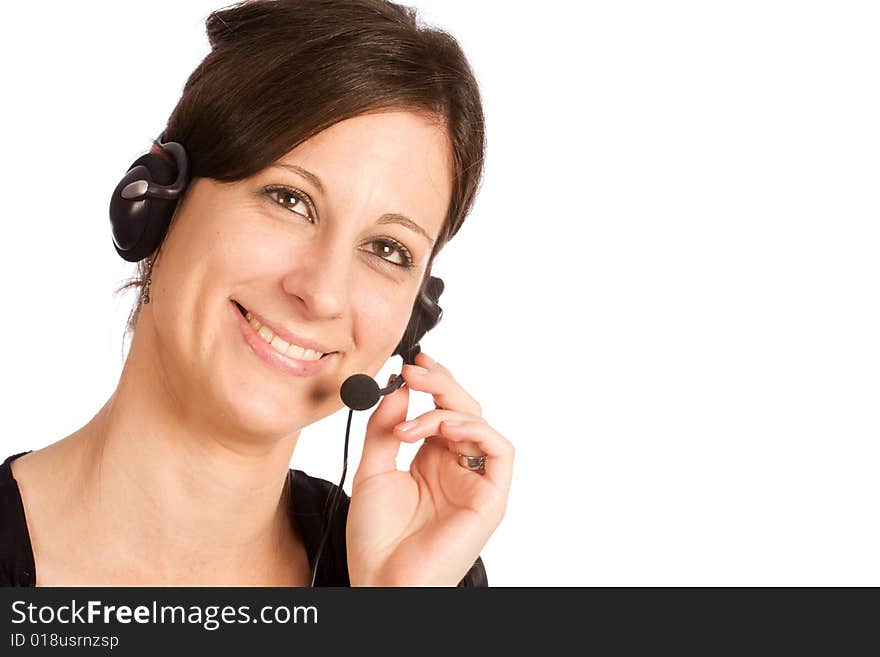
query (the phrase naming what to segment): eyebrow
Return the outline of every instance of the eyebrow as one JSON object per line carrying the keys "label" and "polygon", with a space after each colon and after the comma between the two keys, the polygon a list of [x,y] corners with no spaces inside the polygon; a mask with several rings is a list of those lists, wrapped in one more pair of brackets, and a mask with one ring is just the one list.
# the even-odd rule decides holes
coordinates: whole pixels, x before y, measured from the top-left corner
{"label": "eyebrow", "polygon": [[[387,224],[398,224],[424,237],[433,248],[435,242],[425,230],[425,229],[408,217],[399,213],[385,213],[378,219],[377,223],[382,225]],[[278,163],[273,165],[269,168],[278,168],[285,169],[297,174],[311,182],[319,191],[323,195],[327,194],[319,177],[306,169],[297,165]]]}

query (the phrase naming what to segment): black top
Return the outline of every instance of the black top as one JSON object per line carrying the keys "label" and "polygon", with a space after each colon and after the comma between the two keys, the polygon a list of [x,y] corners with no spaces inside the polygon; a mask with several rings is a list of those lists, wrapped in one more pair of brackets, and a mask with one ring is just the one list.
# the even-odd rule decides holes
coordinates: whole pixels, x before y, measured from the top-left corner
{"label": "black top", "polygon": [[[34,587],[36,580],[34,557],[20,492],[10,466],[11,461],[32,450],[8,456],[0,466],[0,586]],[[335,485],[327,480],[311,476],[300,470],[290,469],[288,482],[291,487],[291,503],[290,512],[291,522],[295,523],[304,541],[311,572],[323,529],[322,519],[326,502]],[[315,586],[350,586],[348,571],[345,531],[350,498],[343,492],[330,532],[326,540],[315,581]],[[462,587],[488,587],[487,578],[480,556],[457,586]]]}

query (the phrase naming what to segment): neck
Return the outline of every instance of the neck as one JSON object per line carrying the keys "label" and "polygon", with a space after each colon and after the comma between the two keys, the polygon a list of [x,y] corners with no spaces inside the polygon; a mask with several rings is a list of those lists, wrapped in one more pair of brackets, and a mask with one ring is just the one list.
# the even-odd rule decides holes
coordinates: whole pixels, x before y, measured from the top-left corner
{"label": "neck", "polygon": [[78,499],[83,500],[87,522],[101,533],[103,542],[114,554],[126,555],[133,567],[176,581],[191,580],[200,568],[232,582],[236,572],[252,572],[255,567],[275,565],[290,551],[291,542],[298,540],[289,520],[286,478],[299,432],[273,439],[247,433],[230,418],[210,413],[208,400],[186,398],[183,391],[174,387],[174,372],[165,371],[156,349],[152,325],[141,322],[134,338],[116,391],[93,419],[74,436],[72,467],[77,468]]}

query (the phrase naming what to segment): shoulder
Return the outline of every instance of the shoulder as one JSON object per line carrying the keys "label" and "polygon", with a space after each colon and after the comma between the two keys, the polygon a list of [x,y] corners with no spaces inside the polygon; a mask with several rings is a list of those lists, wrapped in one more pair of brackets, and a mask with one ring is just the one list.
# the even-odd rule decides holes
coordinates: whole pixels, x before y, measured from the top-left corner
{"label": "shoulder", "polygon": [[[338,529],[340,525],[344,529],[350,502],[349,496],[335,484],[319,477],[312,476],[300,470],[290,469],[291,493],[291,511],[299,522],[304,523],[309,530],[317,528],[329,516],[331,504],[336,504],[336,512],[333,518],[334,527]],[[334,501],[338,489],[338,499]]]}
{"label": "shoulder", "polygon": [[11,462],[30,452],[23,452],[7,457],[0,465],[0,536],[3,540],[2,545],[5,547],[10,536],[17,531],[26,527],[23,506],[19,487],[11,468]]}
{"label": "shoulder", "polygon": [[[334,501],[337,485],[319,477],[312,476],[298,469],[290,469],[289,478],[291,489],[289,512],[292,520],[303,540],[310,564],[313,568],[320,549],[316,585],[329,586],[350,586],[347,564],[346,527],[350,499],[343,489],[339,489],[339,499]],[[329,526],[323,549],[321,549],[321,541],[328,522]],[[335,503],[335,513],[331,516],[331,507]]]}
{"label": "shoulder", "polygon": [[478,556],[476,560],[464,577],[458,584],[457,587],[488,587],[488,581],[486,571],[481,556]]}
{"label": "shoulder", "polygon": [[[301,470],[295,469],[291,469],[290,474],[294,490],[303,492],[307,495],[309,499],[331,493],[337,488],[337,484],[316,476],[312,476]],[[342,493],[345,500],[349,499],[343,488]]]}
{"label": "shoulder", "polygon": [[21,495],[10,465],[13,460],[30,452],[22,452],[7,457],[0,466],[0,586],[33,586],[32,580],[34,575],[33,554]]}

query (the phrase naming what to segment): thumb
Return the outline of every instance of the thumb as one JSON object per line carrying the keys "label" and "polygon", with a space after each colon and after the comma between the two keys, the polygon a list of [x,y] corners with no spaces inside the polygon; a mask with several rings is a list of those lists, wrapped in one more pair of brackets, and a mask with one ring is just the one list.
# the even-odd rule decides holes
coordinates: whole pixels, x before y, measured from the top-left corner
{"label": "thumb", "polygon": [[[408,409],[409,393],[408,386],[404,386],[385,396],[368,421],[360,463],[352,484],[353,488],[363,481],[375,475],[397,471],[396,460],[401,442],[395,435],[393,429],[399,423],[405,421]],[[390,383],[394,375],[388,379]]]}

